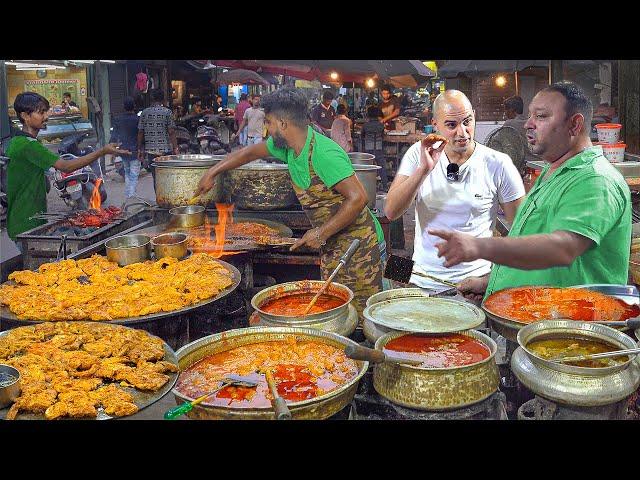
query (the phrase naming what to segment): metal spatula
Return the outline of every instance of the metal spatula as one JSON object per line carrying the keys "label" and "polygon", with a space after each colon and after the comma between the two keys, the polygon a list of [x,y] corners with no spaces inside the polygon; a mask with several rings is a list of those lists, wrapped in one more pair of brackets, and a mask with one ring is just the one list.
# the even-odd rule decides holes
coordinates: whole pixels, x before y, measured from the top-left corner
{"label": "metal spatula", "polygon": [[634,349],[629,349],[607,352],[592,354],[558,358],[556,359],[549,360],[554,363],[562,363],[596,359],[623,356],[640,353],[640,348],[632,348]]}
{"label": "metal spatula", "polygon": [[454,288],[458,286],[454,283],[426,274],[419,272],[413,270],[415,262],[411,259],[398,256],[392,254],[388,258],[383,275],[386,278],[402,283],[408,284],[410,280],[411,275],[414,274]]}

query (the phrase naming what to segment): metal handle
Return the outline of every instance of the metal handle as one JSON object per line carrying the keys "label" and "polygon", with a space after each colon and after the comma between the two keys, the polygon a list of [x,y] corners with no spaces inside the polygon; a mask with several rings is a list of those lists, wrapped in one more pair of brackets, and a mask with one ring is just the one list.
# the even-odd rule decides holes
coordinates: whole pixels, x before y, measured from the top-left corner
{"label": "metal handle", "polygon": [[595,359],[606,358],[636,354],[640,353],[640,348],[634,348],[628,349],[615,351],[592,354],[569,357],[560,358],[551,360],[551,362],[556,363],[562,363],[570,361],[578,361]]}
{"label": "metal handle", "polygon": [[192,410],[193,406],[192,406],[191,402],[184,402],[184,403],[167,411],[164,415],[164,419],[168,420],[172,420],[182,415],[187,413]]}
{"label": "metal handle", "polygon": [[354,239],[348,249],[345,253],[340,259],[340,263],[344,265],[348,262],[355,252],[359,246],[361,241],[358,239]]}
{"label": "metal handle", "polygon": [[378,363],[388,362],[401,364],[418,365],[424,363],[420,360],[406,359],[387,352],[383,352],[376,349],[372,349],[360,346],[348,345],[345,349],[345,353],[347,357],[356,360],[361,360],[368,361],[375,364]]}
{"label": "metal handle", "polygon": [[640,327],[640,319],[631,319],[626,321],[626,326],[627,326],[632,329],[639,329]]}
{"label": "metal handle", "polygon": [[285,401],[282,397],[278,396],[278,397],[274,399],[274,408],[277,420],[289,420],[293,417]]}

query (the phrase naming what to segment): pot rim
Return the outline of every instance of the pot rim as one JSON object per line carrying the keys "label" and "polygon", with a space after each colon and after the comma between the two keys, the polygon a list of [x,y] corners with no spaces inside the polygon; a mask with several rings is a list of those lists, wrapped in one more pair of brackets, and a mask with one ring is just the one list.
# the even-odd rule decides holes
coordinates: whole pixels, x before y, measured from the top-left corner
{"label": "pot rim", "polygon": [[[153,246],[171,246],[178,245],[184,243],[188,240],[189,236],[185,233],[179,232],[166,232],[155,236],[152,238],[151,242]],[[172,243],[156,243],[155,240],[163,236],[172,237],[170,236],[180,237],[184,237]]]}
{"label": "pot rim", "polygon": [[[151,236],[144,234],[125,234],[127,235],[122,235],[112,238],[104,243],[106,249],[115,250],[128,250],[139,249],[148,246],[151,242]],[[112,246],[108,245],[109,243],[125,237],[145,237],[148,239],[143,244],[132,246]]]}
{"label": "pot rim", "polygon": [[[169,210],[169,215],[180,216],[190,216],[199,215],[204,213],[206,209],[203,205],[188,205],[184,206],[174,207]],[[192,209],[197,210],[192,212],[179,212],[180,209]]]}
{"label": "pot rim", "polygon": [[[267,294],[264,292],[270,292],[282,287],[292,285],[301,287],[297,289],[288,290],[285,296],[294,295],[298,293],[317,293],[325,282],[320,280],[302,280],[297,281],[287,282],[273,285],[262,290],[255,294],[251,300],[251,306],[261,315],[271,318],[284,320],[294,318],[298,318],[301,316],[284,315],[276,314],[264,311],[259,307],[267,302],[265,301],[258,305],[258,297]],[[348,292],[348,298],[344,304],[322,312],[306,315],[306,319],[310,321],[317,320],[321,320],[326,316],[330,314],[335,313],[342,309],[348,308],[354,297],[353,291],[348,287],[342,284],[332,281],[329,288],[335,286],[337,289]],[[307,292],[303,287],[309,285],[309,292]],[[276,296],[272,296],[267,299],[272,300]]]}
{"label": "pot rim", "polygon": [[21,376],[19,370],[12,366],[2,363],[0,363],[0,368],[12,371],[9,373],[16,378],[15,379],[15,380],[8,384],[4,385],[0,387],[0,390],[6,389],[15,385],[16,383],[20,382]]}
{"label": "pot rim", "polygon": [[382,168],[381,166],[368,164],[354,164],[356,163],[352,164],[354,171],[376,171]]}
{"label": "pot rim", "polygon": [[[247,328],[234,329],[204,337],[181,347],[176,353],[178,364],[183,356],[199,349],[205,345],[212,343],[224,342],[231,338],[246,336],[263,333],[270,334],[277,334],[308,335],[319,339],[328,338],[335,340],[345,346],[352,344],[357,345],[353,340],[337,334],[312,328],[298,327],[249,327]],[[296,402],[287,402],[287,405],[291,410],[313,405],[340,395],[357,384],[367,371],[369,366],[367,360],[362,362],[355,377],[348,382],[336,389],[322,395],[309,399]],[[203,402],[199,405],[212,409],[219,409],[243,412],[264,412],[273,410],[273,406],[265,407],[240,408],[211,405]],[[183,394],[174,386],[171,392],[178,398],[184,401],[191,401],[196,400]],[[204,356],[190,365],[188,368],[204,358]],[[261,343],[261,341],[256,341],[255,343]]]}
{"label": "pot rim", "polygon": [[460,366],[431,368],[404,364],[398,364],[399,368],[426,372],[436,372],[453,371],[465,369],[474,368],[489,362],[493,361],[497,352],[497,343],[487,335],[473,329],[469,329],[463,331],[440,334],[430,334],[414,332],[394,331],[382,335],[375,343],[374,348],[381,351],[386,344],[390,341],[401,336],[417,334],[417,335],[436,336],[443,336],[461,334],[482,342],[486,346],[490,349],[490,355],[485,359],[475,363]]}
{"label": "pot rim", "polygon": [[[606,341],[613,344],[623,345],[624,348],[634,348],[636,344],[631,337],[610,327],[600,324],[564,319],[556,320],[539,320],[519,330],[517,337],[517,342],[531,361],[554,371],[578,375],[601,376],[624,370],[636,359],[636,354],[627,354],[628,360],[622,364],[606,367],[584,367],[555,363],[538,356],[527,348],[528,344],[539,337],[552,335],[555,330],[566,336],[573,335],[586,338],[593,338]],[[589,335],[584,332],[590,332],[596,335]]]}

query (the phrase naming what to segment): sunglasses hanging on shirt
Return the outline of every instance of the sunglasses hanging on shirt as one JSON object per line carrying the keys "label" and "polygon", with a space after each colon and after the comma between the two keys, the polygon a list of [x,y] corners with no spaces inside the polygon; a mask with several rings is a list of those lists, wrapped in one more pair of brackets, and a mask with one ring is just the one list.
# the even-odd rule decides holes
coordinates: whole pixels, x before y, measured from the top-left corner
{"label": "sunglasses hanging on shirt", "polygon": [[454,163],[450,163],[447,167],[447,177],[448,181],[454,182],[458,182],[459,180],[459,165]]}

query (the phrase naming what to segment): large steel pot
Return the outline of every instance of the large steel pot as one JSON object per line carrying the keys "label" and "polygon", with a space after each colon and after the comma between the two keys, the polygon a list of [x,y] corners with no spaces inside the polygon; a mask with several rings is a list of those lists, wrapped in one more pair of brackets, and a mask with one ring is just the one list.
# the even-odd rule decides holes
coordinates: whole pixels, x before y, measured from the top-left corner
{"label": "large steel pot", "polygon": [[226,177],[224,182],[223,191],[224,198],[230,203],[234,204],[236,209],[257,210],[266,210],[291,208],[299,204],[297,197],[292,185],[288,167],[281,163],[268,163],[261,161],[254,161],[226,172]]}
{"label": "large steel pot", "polygon": [[183,167],[200,166],[205,166],[209,167],[214,165],[220,161],[225,159],[227,155],[216,155],[194,154],[184,154],[180,155],[168,155],[154,158],[154,163],[166,166],[179,166]]}
{"label": "large steel pot", "polygon": [[[176,352],[180,369],[183,371],[207,356],[248,344],[269,341],[282,340],[294,334],[297,340],[307,340],[319,341],[340,348],[358,344],[334,333],[308,328],[266,327],[253,327],[227,331],[202,338],[185,346]],[[360,379],[368,369],[368,362],[356,361],[360,372],[352,380],[339,388],[324,395],[308,400],[287,403],[294,419],[314,420],[328,418],[346,407],[353,399]],[[195,406],[186,416],[193,419],[232,419],[243,420],[247,419],[268,420],[276,418],[272,408],[255,408],[247,409],[212,406],[201,403]],[[173,393],[177,404],[192,400],[174,389]]]}
{"label": "large steel pot", "polygon": [[347,154],[352,163],[352,164],[369,165],[376,165],[375,155],[369,153],[363,152],[349,152]]}
{"label": "large steel pot", "polygon": [[[528,324],[503,317],[494,313],[485,307],[484,299],[481,306],[487,317],[490,328],[500,335],[513,342],[517,342],[517,336],[519,331]],[[611,284],[586,284],[573,286],[570,288],[579,288],[593,290],[622,300],[629,304],[639,304],[640,300],[637,295],[637,290],[634,286]],[[623,331],[627,328],[619,328]]]}
{"label": "large steel pot", "polygon": [[[156,202],[160,207],[167,208],[177,207],[186,205],[193,197],[200,180],[207,171],[215,162],[210,165],[194,165],[186,166],[174,164],[168,165],[161,162],[155,162],[151,165],[155,168],[155,184]],[[224,182],[224,174],[217,177],[212,189],[198,198],[199,205],[209,206],[223,201],[222,192],[222,185]]]}
{"label": "large steel pot", "polygon": [[[375,294],[368,298],[366,303],[366,307],[379,302],[397,298],[420,297],[429,297],[429,293],[420,288],[400,288],[396,289],[386,290]],[[363,325],[363,332],[365,336],[371,343],[375,343],[380,337],[390,332],[395,332],[399,331],[374,323],[370,318],[365,318]]]}
{"label": "large steel pot", "polygon": [[378,172],[382,167],[375,165],[353,164],[354,169],[357,177],[363,185],[368,197],[368,207],[371,209],[375,209],[376,205],[377,180]]}
{"label": "large steel pot", "polygon": [[270,301],[287,295],[305,293],[317,293],[323,285],[323,281],[304,280],[273,285],[259,292],[252,298],[251,304],[258,314],[261,324],[270,326],[311,328],[336,333],[340,335],[347,336],[353,333],[357,325],[358,317],[352,313],[355,308],[349,304],[354,296],[352,291],[347,287],[333,281],[327,290],[328,294],[336,296],[345,300],[344,304],[327,311],[308,315],[304,317],[296,316],[277,315],[263,311],[260,307]]}
{"label": "large steel pot", "polygon": [[[453,410],[474,404],[486,399],[498,390],[499,382],[499,373],[495,358],[498,345],[489,337],[473,329],[457,333],[480,341],[490,348],[490,356],[481,362],[471,365],[448,368],[425,368],[403,364],[396,364],[388,362],[377,364],[374,368],[373,384],[378,393],[392,402],[410,408],[433,411]],[[391,332],[379,338],[374,345],[377,350],[382,350],[385,345],[392,340],[407,334],[406,332]]]}
{"label": "large steel pot", "polygon": [[631,395],[640,385],[640,357],[631,355],[628,361],[620,365],[601,368],[588,368],[555,363],[542,359],[525,348],[531,342],[542,337],[555,336],[563,337],[576,336],[608,342],[623,349],[633,348],[637,345],[630,337],[612,328],[599,324],[569,320],[544,320],[527,325],[518,332],[517,339],[520,346],[514,352],[511,359],[511,369],[520,382],[527,388],[542,397],[560,404],[576,406],[592,407],[613,404]]}

